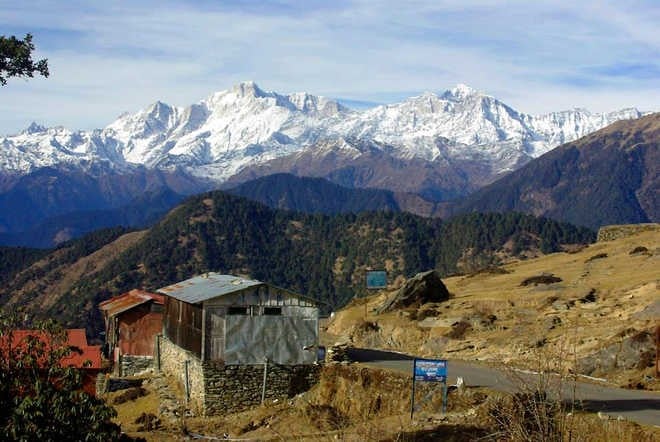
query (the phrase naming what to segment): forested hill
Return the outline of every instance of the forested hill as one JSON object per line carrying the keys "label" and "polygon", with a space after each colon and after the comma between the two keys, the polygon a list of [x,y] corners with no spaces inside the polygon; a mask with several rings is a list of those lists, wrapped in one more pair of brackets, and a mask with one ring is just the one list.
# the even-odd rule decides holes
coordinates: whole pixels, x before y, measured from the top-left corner
{"label": "forested hill", "polygon": [[278,173],[247,182],[228,190],[229,193],[260,202],[270,207],[309,213],[320,213],[329,214],[383,210],[400,211],[393,192],[385,190],[369,189],[351,189],[343,187],[321,178],[297,177],[291,174]]}
{"label": "forested hill", "polygon": [[[387,269],[390,280],[436,267],[443,274],[455,273],[460,266],[464,269],[487,265],[496,260],[495,252],[513,254],[535,248],[548,252],[558,250],[560,244],[592,242],[595,232],[548,220],[520,214],[469,214],[446,221],[418,217],[404,212],[373,212],[332,216],[304,214],[271,209],[261,204],[221,192],[212,192],[190,198],[101,268],[78,279],[61,298],[43,313],[60,318],[70,325],[88,325],[99,330],[100,324],[96,304],[110,296],[137,287],[155,289],[204,272],[213,271],[247,276],[306,294],[326,303],[328,309],[339,307],[364,290],[364,276],[367,269]],[[27,306],[36,311],[41,304],[38,292]],[[20,293],[23,288],[10,285],[4,293]]]}
{"label": "forested hill", "polygon": [[635,120],[622,120],[578,140],[559,147],[536,159],[492,184],[481,189],[457,204],[455,212],[478,211],[519,211],[553,218],[596,229],[602,225],[653,222],[660,222],[660,176],[657,171],[660,160],[660,113],[654,113]]}

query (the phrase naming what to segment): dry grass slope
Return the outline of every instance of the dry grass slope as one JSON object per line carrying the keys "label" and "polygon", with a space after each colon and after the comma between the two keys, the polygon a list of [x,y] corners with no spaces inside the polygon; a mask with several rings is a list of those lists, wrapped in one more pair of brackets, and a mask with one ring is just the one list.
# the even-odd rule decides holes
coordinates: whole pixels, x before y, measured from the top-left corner
{"label": "dry grass slope", "polygon": [[[636,336],[640,339],[653,329],[660,319],[659,285],[660,281],[660,229],[656,228],[611,241],[597,243],[578,251],[558,253],[504,265],[501,272],[487,272],[443,279],[453,297],[446,302],[426,305],[417,310],[405,310],[379,315],[373,313],[389,293],[382,293],[369,298],[367,308],[358,300],[336,314],[328,326],[326,341],[330,344],[338,341],[351,342],[356,345],[401,351],[424,356],[438,356],[469,360],[494,361],[524,366],[528,365],[540,346],[549,352],[565,354],[572,361],[582,361],[608,348],[615,349],[627,345]],[[591,375],[607,377],[623,385],[642,383],[644,388],[658,388],[658,383],[643,379],[654,370],[650,367],[632,366],[621,353],[613,355],[619,367],[597,361],[590,367],[581,369]],[[360,325],[365,319],[377,325],[367,332]],[[531,280],[537,283],[522,284]]]}

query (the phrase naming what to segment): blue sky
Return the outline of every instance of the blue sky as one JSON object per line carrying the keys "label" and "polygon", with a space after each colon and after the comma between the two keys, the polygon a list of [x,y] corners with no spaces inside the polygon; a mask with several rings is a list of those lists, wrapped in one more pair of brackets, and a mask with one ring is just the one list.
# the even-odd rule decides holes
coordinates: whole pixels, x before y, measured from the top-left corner
{"label": "blue sky", "polygon": [[643,110],[660,110],[660,3],[656,1],[463,1],[307,0],[253,1],[175,0],[59,1],[0,0],[0,34],[21,36],[32,32],[38,56],[49,59],[50,79],[12,80],[0,90],[0,135],[18,132],[32,121],[76,129],[103,128],[123,112],[134,112],[159,99],[174,105],[189,105],[243,80],[254,80],[264,89],[286,93],[300,91],[342,99],[351,104],[388,103],[426,91],[440,92],[462,82],[493,95],[520,111],[536,114],[582,106],[596,112],[635,106]]}

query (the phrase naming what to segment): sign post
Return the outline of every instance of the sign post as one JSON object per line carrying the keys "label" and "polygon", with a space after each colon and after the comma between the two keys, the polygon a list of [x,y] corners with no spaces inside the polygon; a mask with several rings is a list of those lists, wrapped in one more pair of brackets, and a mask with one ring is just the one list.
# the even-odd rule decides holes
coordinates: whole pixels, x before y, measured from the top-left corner
{"label": "sign post", "polygon": [[412,383],[411,406],[411,420],[413,419],[415,407],[415,385],[417,381],[426,382],[442,382],[442,410],[443,414],[446,413],[447,407],[447,360],[427,359],[415,358],[413,361],[413,376]]}
{"label": "sign post", "polygon": [[[387,288],[387,275],[386,271],[382,270],[378,270],[374,271],[366,271],[366,286],[367,290],[374,290],[383,289]],[[367,309],[368,300],[365,295],[365,305],[364,310],[365,322],[367,318]]]}
{"label": "sign post", "polygon": [[376,271],[367,271],[366,276],[366,283],[367,289],[382,289],[387,288],[387,276],[386,271],[382,270]]}

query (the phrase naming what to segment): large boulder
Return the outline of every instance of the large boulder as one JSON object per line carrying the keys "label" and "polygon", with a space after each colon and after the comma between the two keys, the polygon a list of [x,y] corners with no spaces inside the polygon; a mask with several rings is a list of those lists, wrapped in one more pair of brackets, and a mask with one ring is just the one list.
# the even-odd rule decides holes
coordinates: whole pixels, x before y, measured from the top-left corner
{"label": "large boulder", "polygon": [[655,337],[652,330],[644,330],[635,333],[631,336],[625,337],[619,342],[612,343],[602,348],[598,351],[592,354],[582,358],[578,362],[578,369],[580,373],[588,375],[596,374],[600,375],[618,369],[628,370],[633,369],[643,370],[653,365],[655,356]]}
{"label": "large boulder", "polygon": [[412,278],[408,279],[395,295],[386,300],[377,310],[377,313],[382,313],[408,307],[414,305],[421,305],[432,302],[441,302],[449,299],[450,294],[441,279],[439,274],[434,270],[419,273]]}

